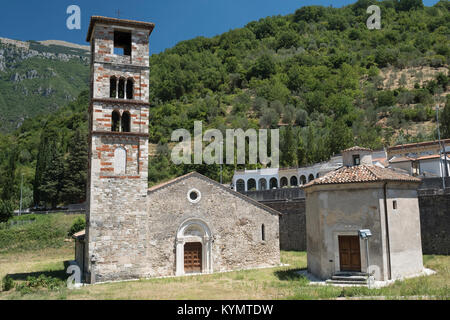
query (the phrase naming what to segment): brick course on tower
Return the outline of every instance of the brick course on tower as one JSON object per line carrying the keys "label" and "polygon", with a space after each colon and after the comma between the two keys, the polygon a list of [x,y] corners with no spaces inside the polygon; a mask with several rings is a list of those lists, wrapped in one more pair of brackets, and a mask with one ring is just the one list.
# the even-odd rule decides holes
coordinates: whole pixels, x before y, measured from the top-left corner
{"label": "brick course on tower", "polygon": [[87,281],[92,283],[113,278],[131,278],[140,274],[139,270],[145,253],[144,241],[135,241],[140,238],[146,238],[146,226],[142,222],[148,213],[147,198],[148,174],[149,68],[149,37],[155,25],[150,23],[101,17],[91,17],[87,40],[91,45],[91,98],[89,110],[89,166],[87,196],[87,216],[86,241],[83,267]]}

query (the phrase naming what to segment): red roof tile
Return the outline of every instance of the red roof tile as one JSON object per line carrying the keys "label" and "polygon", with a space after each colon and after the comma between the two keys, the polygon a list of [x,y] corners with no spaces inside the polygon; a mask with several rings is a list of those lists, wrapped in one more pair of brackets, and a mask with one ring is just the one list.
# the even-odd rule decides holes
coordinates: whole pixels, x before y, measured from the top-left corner
{"label": "red roof tile", "polygon": [[387,168],[382,168],[377,166],[359,165],[360,166],[342,167],[310,182],[303,187],[307,187],[315,185],[338,184],[369,182],[391,181],[412,182],[419,183],[421,180],[406,174],[400,173]]}

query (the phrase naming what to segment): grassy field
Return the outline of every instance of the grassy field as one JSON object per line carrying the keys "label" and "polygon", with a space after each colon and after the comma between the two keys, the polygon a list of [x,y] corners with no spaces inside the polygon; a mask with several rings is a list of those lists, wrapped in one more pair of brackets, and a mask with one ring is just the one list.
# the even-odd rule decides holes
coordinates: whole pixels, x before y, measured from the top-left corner
{"label": "grassy field", "polygon": [[[241,271],[200,276],[154,279],[94,285],[75,290],[68,290],[65,285],[66,274],[64,261],[73,260],[73,243],[67,243],[61,247],[32,252],[12,253],[0,255],[0,277],[7,275],[14,279],[15,288],[0,293],[0,299],[214,299],[331,299],[354,298],[367,299],[371,298],[394,299],[450,299],[450,256],[425,256],[424,260],[427,267],[438,271],[435,275],[399,281],[388,287],[380,289],[369,289],[361,287],[350,287],[314,286],[308,284],[308,280],[295,272],[306,267],[306,252],[282,252],[283,263],[289,263],[290,267],[283,267]],[[43,281],[36,281],[41,275],[45,276]]]}
{"label": "grassy field", "polygon": [[[309,285],[309,281],[302,276],[298,275],[297,271],[306,268],[306,252],[282,252],[282,262],[290,265],[282,267],[221,273],[208,275],[144,280],[86,286],[76,290],[67,289],[65,282],[68,276],[65,272],[68,260],[74,260],[74,243],[64,241],[71,225],[77,216],[53,215],[45,217],[38,217],[36,222],[13,226],[0,231],[0,278],[4,287],[7,281],[8,291],[0,291],[0,299],[212,299],[216,300],[231,299],[393,299],[450,299],[450,256],[424,256],[424,265],[438,272],[434,275],[399,281],[388,287],[377,289],[370,289],[363,287],[341,287]],[[43,232],[37,232],[41,223],[52,225]],[[11,242],[7,236],[12,236],[18,243]]]}

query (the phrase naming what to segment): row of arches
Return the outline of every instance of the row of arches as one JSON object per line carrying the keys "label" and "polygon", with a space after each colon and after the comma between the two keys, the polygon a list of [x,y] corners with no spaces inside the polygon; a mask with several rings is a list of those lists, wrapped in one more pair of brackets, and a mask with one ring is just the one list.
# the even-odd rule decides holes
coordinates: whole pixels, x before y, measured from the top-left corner
{"label": "row of arches", "polygon": [[264,190],[281,188],[290,186],[293,187],[305,184],[319,177],[319,174],[317,173],[315,178],[313,174],[309,174],[307,179],[306,175],[301,175],[298,179],[297,176],[291,176],[288,180],[288,177],[281,177],[279,180],[275,177],[270,178],[269,180],[265,178],[261,178],[257,181],[253,178],[248,179],[246,183],[244,179],[238,179],[236,182],[236,191],[241,192],[256,190]]}
{"label": "row of arches", "polygon": [[133,78],[126,78],[122,77],[118,78],[114,76],[113,75],[110,79],[110,98],[121,99],[133,99],[134,93],[134,82]]}
{"label": "row of arches", "polygon": [[116,132],[130,132],[131,114],[127,111],[123,111],[122,116],[118,110],[114,110],[112,113],[111,131]]}

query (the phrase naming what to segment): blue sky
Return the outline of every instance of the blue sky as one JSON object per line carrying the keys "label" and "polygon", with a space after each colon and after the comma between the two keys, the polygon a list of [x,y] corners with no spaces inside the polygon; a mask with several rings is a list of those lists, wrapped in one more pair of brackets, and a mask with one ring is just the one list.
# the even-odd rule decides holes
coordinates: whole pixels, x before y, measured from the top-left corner
{"label": "blue sky", "polygon": [[[97,15],[117,17],[117,9],[121,12],[120,17],[144,21],[151,21],[157,25],[150,39],[150,47],[151,53],[157,53],[174,45],[179,41],[201,36],[210,37],[247,24],[248,22],[272,15],[286,15],[303,6],[312,4],[339,7],[355,2],[357,0],[307,0],[303,1],[295,0],[157,0],[89,0],[30,0],[26,1],[2,1],[0,16],[0,36],[20,40],[62,40],[86,45],[85,39],[90,16]],[[77,4],[81,9],[81,30],[67,30],[66,25],[67,16],[66,11],[68,5]],[[424,4],[428,6],[433,5],[438,0],[424,0]]]}

